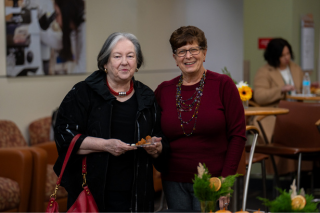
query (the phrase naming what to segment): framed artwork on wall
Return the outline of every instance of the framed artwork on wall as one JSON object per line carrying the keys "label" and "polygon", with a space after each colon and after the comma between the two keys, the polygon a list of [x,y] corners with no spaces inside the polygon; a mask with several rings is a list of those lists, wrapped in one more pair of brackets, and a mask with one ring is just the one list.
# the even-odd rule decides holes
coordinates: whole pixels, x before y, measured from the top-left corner
{"label": "framed artwork on wall", "polygon": [[85,10],[85,0],[5,0],[6,39],[6,73],[7,77],[46,75],[50,76],[55,75],[80,74],[86,72],[86,33]]}

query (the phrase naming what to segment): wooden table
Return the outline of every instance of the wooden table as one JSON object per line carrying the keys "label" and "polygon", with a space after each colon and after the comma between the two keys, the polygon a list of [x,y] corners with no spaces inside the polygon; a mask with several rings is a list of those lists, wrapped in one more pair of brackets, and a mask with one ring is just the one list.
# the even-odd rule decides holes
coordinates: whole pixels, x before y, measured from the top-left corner
{"label": "wooden table", "polygon": [[266,107],[247,107],[249,108],[245,109],[245,114],[246,116],[263,115],[273,115],[286,114],[290,111],[289,110],[284,108]]}
{"label": "wooden table", "polygon": [[[284,108],[268,107],[249,107],[245,109],[244,108],[245,114],[245,116],[250,116],[273,115],[278,115],[285,114],[289,113],[289,109]],[[268,141],[264,130],[260,125],[260,130],[263,137],[265,141]]]}
{"label": "wooden table", "polygon": [[316,95],[310,96],[305,96],[300,94],[298,95],[293,95],[295,96],[287,95],[286,98],[289,99],[300,101],[320,101],[320,96],[314,96]]}

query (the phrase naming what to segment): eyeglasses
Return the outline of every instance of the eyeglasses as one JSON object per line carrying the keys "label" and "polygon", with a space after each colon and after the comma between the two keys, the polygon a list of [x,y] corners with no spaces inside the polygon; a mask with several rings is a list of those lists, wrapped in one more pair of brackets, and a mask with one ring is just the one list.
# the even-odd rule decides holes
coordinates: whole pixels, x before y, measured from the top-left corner
{"label": "eyeglasses", "polygon": [[200,49],[202,49],[202,47],[192,47],[194,48],[190,48],[189,50],[181,49],[183,50],[175,50],[175,54],[180,57],[184,57],[187,53],[189,51],[191,55],[196,55],[200,53]]}

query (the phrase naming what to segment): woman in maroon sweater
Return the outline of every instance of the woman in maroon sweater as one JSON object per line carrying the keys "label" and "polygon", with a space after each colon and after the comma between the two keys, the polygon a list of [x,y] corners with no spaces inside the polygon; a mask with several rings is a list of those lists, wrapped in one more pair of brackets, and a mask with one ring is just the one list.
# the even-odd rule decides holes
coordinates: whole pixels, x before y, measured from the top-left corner
{"label": "woman in maroon sweater", "polygon": [[[161,125],[163,132],[170,141],[171,151],[170,161],[166,172],[162,173],[163,186],[169,209],[180,209],[200,211],[200,202],[194,197],[192,180],[197,172],[197,166],[200,162],[206,164],[212,176],[226,176],[235,174],[243,151],[246,139],[245,134],[245,121],[244,110],[236,87],[231,78],[226,75],[219,74],[208,70],[204,68],[203,63],[206,59],[207,47],[207,41],[203,31],[193,26],[181,27],[172,33],[170,41],[173,52],[173,57],[182,74],[174,79],[161,83],[158,87],[155,92],[157,100],[162,110]],[[230,201],[229,197],[220,197],[219,202],[220,208],[228,205]]]}

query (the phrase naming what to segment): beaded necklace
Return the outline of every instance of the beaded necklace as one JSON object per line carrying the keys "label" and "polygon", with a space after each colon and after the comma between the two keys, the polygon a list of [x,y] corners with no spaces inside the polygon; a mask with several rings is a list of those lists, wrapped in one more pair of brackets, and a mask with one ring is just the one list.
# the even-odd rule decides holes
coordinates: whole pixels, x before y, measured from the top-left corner
{"label": "beaded necklace", "polygon": [[[177,87],[176,94],[176,106],[178,114],[178,118],[180,121],[182,130],[183,130],[184,135],[189,136],[191,136],[195,130],[196,123],[200,104],[201,98],[203,94],[203,90],[205,82],[206,76],[206,72],[205,70],[200,81],[199,87],[196,88],[196,90],[193,95],[189,98],[185,100],[182,99],[181,92],[181,86],[183,82],[183,76],[181,75],[178,83],[176,87]],[[188,121],[183,121],[181,113],[184,112],[192,111],[192,110],[195,105],[195,107],[194,112],[192,116]],[[183,124],[188,124],[194,119],[195,119],[193,128],[191,132],[192,133],[187,134],[185,131]],[[187,102],[192,100],[192,103],[188,104],[187,103]]]}
{"label": "beaded necklace", "polygon": [[131,80],[130,85],[130,87],[128,91],[126,92],[117,92],[112,89],[109,85],[108,81],[106,80],[107,85],[111,94],[114,94],[112,95],[123,97],[128,95],[131,94],[132,90],[133,92],[133,80]]}

